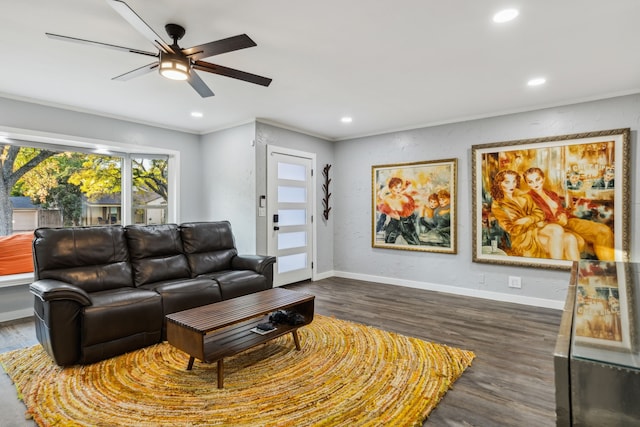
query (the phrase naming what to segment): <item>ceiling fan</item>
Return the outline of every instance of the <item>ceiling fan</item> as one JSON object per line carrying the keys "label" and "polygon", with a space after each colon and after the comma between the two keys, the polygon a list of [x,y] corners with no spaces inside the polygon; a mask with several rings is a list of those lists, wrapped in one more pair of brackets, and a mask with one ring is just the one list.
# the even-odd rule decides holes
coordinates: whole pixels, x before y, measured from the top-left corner
{"label": "ceiling fan", "polygon": [[122,0],[106,0],[108,4],[158,49],[157,53],[72,37],[49,33],[45,33],[49,38],[99,46],[159,58],[154,62],[115,77],[112,80],[128,80],[158,69],[161,75],[170,79],[179,80],[186,80],[200,96],[207,97],[215,95],[194,70],[207,72],[237,79],[268,87],[272,79],[211,63],[203,61],[201,59],[237,50],[256,46],[255,42],[245,34],[235,36],[183,49],[178,45],[178,41],[184,36],[185,30],[181,25],[169,23],[165,27],[166,32],[173,41],[171,45],[167,44],[141,17]]}

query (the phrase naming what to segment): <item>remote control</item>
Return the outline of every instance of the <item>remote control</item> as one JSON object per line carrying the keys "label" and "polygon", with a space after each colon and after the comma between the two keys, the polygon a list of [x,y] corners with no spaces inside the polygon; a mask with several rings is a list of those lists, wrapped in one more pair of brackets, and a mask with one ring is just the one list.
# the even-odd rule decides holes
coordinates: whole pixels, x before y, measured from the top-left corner
{"label": "remote control", "polygon": [[258,329],[264,331],[269,331],[275,329],[275,327],[270,323],[261,323],[257,325],[257,327]]}

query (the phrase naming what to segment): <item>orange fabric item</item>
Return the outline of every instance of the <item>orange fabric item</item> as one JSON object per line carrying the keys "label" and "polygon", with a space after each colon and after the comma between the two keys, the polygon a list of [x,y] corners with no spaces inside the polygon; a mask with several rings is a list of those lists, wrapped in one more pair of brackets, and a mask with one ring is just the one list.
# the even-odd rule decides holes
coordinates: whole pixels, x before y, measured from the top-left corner
{"label": "orange fabric item", "polygon": [[33,233],[21,233],[10,236],[6,236],[0,237],[0,275],[6,275],[33,272],[32,244],[33,238]]}

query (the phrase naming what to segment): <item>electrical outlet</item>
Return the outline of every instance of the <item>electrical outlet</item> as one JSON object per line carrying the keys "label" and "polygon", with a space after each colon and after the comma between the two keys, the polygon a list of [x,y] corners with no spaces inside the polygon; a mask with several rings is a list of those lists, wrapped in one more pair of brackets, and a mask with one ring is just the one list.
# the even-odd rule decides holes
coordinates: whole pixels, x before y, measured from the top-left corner
{"label": "electrical outlet", "polygon": [[512,288],[521,288],[522,286],[521,281],[521,277],[517,276],[509,276],[508,279],[508,286]]}

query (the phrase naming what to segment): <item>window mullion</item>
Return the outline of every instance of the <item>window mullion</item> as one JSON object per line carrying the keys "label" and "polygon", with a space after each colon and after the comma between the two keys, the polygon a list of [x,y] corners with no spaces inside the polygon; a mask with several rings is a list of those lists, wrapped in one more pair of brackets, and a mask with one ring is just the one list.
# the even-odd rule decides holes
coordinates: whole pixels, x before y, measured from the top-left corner
{"label": "window mullion", "polygon": [[121,179],[122,212],[122,224],[125,225],[133,224],[132,215],[132,160],[130,155],[127,154],[123,156]]}

